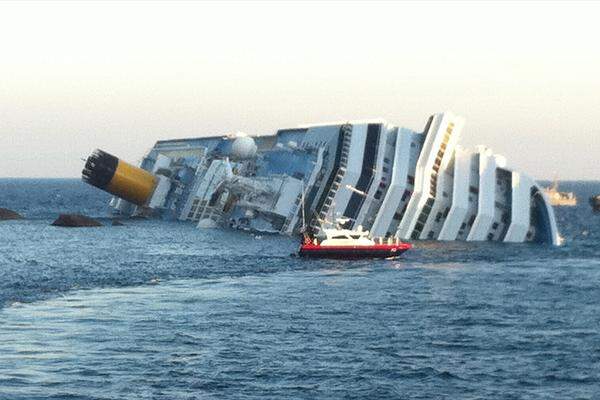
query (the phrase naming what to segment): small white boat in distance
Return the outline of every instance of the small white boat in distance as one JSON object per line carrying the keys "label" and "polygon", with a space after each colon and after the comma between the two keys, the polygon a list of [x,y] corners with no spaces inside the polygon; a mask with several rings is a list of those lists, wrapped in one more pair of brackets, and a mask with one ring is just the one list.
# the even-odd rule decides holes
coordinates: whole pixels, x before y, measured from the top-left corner
{"label": "small white boat in distance", "polygon": [[552,206],[568,206],[572,207],[577,205],[577,198],[573,192],[560,192],[558,189],[558,182],[556,179],[551,186],[544,189],[544,193],[545,193],[549,201]]}

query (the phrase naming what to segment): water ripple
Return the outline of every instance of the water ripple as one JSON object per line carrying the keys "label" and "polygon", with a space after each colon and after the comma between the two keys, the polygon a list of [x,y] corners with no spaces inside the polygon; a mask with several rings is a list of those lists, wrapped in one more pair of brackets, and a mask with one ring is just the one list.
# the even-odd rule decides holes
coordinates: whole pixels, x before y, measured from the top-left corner
{"label": "water ripple", "polygon": [[[298,246],[293,239],[264,235],[260,241],[244,233],[196,229],[188,223],[128,220],[124,227],[68,230],[48,226],[58,212],[81,212],[104,218],[106,197],[74,181],[26,182],[0,181],[0,204],[24,213],[30,219],[0,224],[0,399],[92,399],[353,398],[483,398],[532,399],[594,398],[600,385],[600,315],[597,311],[600,275],[600,218],[594,218],[586,206],[556,211],[567,244],[560,248],[526,245],[420,242],[399,261],[307,261],[287,256]],[[575,187],[581,197],[600,188],[587,183]]]}

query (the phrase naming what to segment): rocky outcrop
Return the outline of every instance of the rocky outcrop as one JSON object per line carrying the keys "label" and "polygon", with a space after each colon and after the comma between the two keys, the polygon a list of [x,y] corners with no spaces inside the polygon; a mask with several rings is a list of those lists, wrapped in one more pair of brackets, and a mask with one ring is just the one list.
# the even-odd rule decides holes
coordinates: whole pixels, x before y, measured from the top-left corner
{"label": "rocky outcrop", "polygon": [[83,215],[77,214],[60,214],[58,218],[52,223],[53,226],[66,227],[96,227],[103,226],[103,224],[96,220],[92,218]]}
{"label": "rocky outcrop", "polygon": [[600,213],[600,195],[595,195],[597,196],[590,197],[589,201],[593,211],[597,213]]}
{"label": "rocky outcrop", "polygon": [[7,209],[4,208],[0,208],[0,220],[15,220],[24,219],[21,215],[14,211]]}

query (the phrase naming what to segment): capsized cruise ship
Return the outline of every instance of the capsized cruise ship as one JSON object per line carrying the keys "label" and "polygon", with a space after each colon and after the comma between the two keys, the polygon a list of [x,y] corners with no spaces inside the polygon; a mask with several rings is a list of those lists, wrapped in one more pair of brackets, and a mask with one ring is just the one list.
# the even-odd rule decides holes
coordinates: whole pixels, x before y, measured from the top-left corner
{"label": "capsized cruise ship", "polygon": [[84,181],[115,195],[109,204],[117,215],[144,216],[185,221],[204,227],[222,226],[258,232],[297,234],[302,228],[302,214],[306,217],[308,227],[316,236],[323,232],[325,221],[338,218],[345,220],[347,229],[361,228],[369,231],[373,237],[394,237],[405,240],[537,242],[558,245],[560,240],[553,210],[539,185],[526,175],[507,167],[506,159],[483,146],[468,150],[458,144],[464,123],[464,119],[448,112],[431,115],[421,133],[389,124],[383,120],[357,121],[309,125],[279,130],[275,134],[252,137],[241,133],[221,136],[158,141],[143,159],[139,168],[125,162],[101,150],[96,150],[88,159],[82,173]]}

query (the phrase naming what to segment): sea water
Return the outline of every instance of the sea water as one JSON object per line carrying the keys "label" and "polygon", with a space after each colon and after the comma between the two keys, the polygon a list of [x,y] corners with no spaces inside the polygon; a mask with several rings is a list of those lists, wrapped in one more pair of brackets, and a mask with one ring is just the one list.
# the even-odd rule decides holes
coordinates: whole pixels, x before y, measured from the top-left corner
{"label": "sea water", "polygon": [[423,399],[592,399],[600,397],[600,215],[593,215],[586,198],[600,191],[599,182],[562,183],[562,190],[575,190],[581,201],[578,207],[555,209],[565,244],[561,247],[528,244],[419,242],[399,260],[359,261],[304,260],[289,256],[299,247],[296,238],[251,234],[219,229],[197,229],[190,223],[135,220],[124,220],[125,227],[69,228],[49,226],[60,212],[77,212],[100,218],[108,217],[107,195],[76,180],[0,180],[0,206],[21,212],[27,220],[0,222],[0,400],[8,399],[381,399],[400,398]]}

